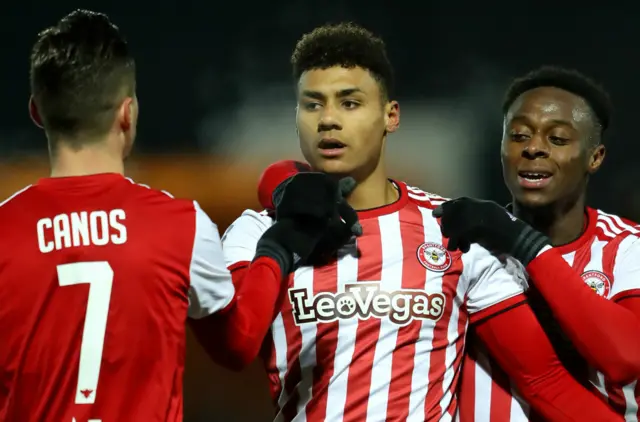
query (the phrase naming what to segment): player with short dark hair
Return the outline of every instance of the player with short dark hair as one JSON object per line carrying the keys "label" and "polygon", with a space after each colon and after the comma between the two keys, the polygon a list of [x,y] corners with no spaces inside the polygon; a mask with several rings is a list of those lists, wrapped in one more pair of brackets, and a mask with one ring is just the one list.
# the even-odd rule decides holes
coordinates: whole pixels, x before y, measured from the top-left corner
{"label": "player with short dark hair", "polygon": [[[465,198],[443,205],[442,227],[463,249],[475,241],[494,251],[512,255],[506,262],[507,267],[525,265],[530,277],[529,300],[550,337],[565,366],[576,378],[598,390],[613,409],[628,421],[636,421],[638,417],[640,361],[640,231],[636,223],[585,205],[588,179],[600,169],[605,156],[603,136],[611,117],[611,105],[606,91],[590,79],[576,71],[553,67],[544,67],[515,80],[509,89],[504,104],[504,129],[501,149],[504,179],[514,199],[508,208],[519,220],[510,217],[498,204]],[[479,348],[471,348],[466,360],[460,392],[460,419],[464,422],[489,422],[497,419],[514,422],[539,420],[539,416],[521,399],[500,367]]]}
{"label": "player with short dark hair", "polygon": [[609,95],[602,86],[598,84],[592,79],[575,70],[552,66],[543,66],[513,81],[506,92],[502,106],[502,111],[505,116],[514,102],[525,92],[542,87],[556,87],[575,94],[584,99],[589,106],[593,129],[588,138],[597,143],[601,142],[602,136],[608,127],[610,122],[612,111],[612,105]]}
{"label": "player with short dark hair", "polygon": [[[135,138],[138,108],[135,90],[135,66],[127,44],[117,27],[103,14],[78,9],[39,34],[31,55],[31,116],[44,129],[50,144],[51,176],[25,188],[0,204],[0,421],[104,421],[178,422],[182,420],[182,389],[185,348],[185,323],[188,317],[208,352],[217,360],[233,368],[253,361],[269,328],[290,262],[281,258],[288,252],[304,258],[328,228],[324,221],[336,221],[338,184],[316,173],[316,198],[320,203],[309,203],[316,218],[306,219],[310,227],[302,227],[293,219],[282,218],[258,241],[261,252],[248,269],[248,282],[236,290],[223,258],[218,229],[195,201],[178,199],[125,178],[123,161],[129,154]],[[299,177],[283,192],[281,202],[288,203],[298,184]]]}
{"label": "player with short dark hair", "polygon": [[[400,126],[400,109],[391,92],[392,72],[382,40],[354,23],[323,26],[302,37],[291,56],[297,88],[297,126],[301,149],[311,168],[331,175],[353,177],[358,184],[346,199],[357,211],[364,234],[345,246],[327,265],[302,265],[288,279],[288,294],[276,315],[262,353],[279,420],[335,421],[350,420],[366,421],[397,420],[436,421],[451,420],[457,408],[456,389],[468,323],[473,324],[494,355],[518,381],[525,394],[550,421],[592,420],[607,421],[616,420],[610,409],[579,384],[562,368],[549,342],[524,299],[518,277],[508,273],[488,251],[475,245],[465,254],[449,252],[433,210],[446,200],[386,177],[384,149],[390,135]],[[243,273],[256,253],[259,235],[271,228],[279,213],[245,211],[224,235],[223,249],[236,285],[244,285]],[[311,189],[299,191],[299,202],[313,201],[315,192]],[[535,356],[525,352],[528,348],[539,351]]]}
{"label": "player with short dark hair", "polygon": [[129,51],[128,45],[118,29],[103,14],[90,12],[76,11],[63,18],[57,25],[46,29],[40,33],[31,53],[30,82],[33,102],[31,109],[38,121],[45,129],[54,152],[58,139],[65,139],[65,146],[77,148],[87,143],[98,141],[110,130],[113,123],[113,115],[124,102],[124,111],[130,114],[137,112],[136,95],[135,62]]}

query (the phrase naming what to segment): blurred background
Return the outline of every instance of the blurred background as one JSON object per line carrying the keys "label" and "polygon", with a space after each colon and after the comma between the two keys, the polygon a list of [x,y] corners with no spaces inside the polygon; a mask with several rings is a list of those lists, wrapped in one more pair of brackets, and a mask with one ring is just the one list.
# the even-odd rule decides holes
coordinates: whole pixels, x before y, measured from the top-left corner
{"label": "blurred background", "polygon": [[[501,132],[501,97],[511,79],[545,63],[573,67],[600,81],[610,91],[615,107],[613,124],[604,142],[610,147],[603,170],[590,182],[590,205],[640,221],[640,172],[634,168],[640,145],[636,138],[640,26],[640,13],[608,2],[608,7],[560,1],[547,11],[539,2],[534,9],[508,1],[480,2],[431,2],[363,0],[300,0],[221,2],[167,0],[161,3],[89,1],[81,3],[61,0],[54,2],[8,2],[0,15],[2,63],[0,67],[0,200],[48,173],[46,139],[27,117],[29,50],[38,32],[79,6],[108,14],[128,38],[137,61],[141,113],[135,157],[129,163],[128,174],[138,181],[198,201],[223,230],[246,208],[257,208],[256,183],[260,172],[271,162],[285,158],[300,158],[294,125],[294,94],[288,58],[298,38],[322,23],[349,20],[362,24],[385,38],[396,73],[397,97],[401,105],[401,129],[391,137],[388,148],[390,175],[444,196],[474,195],[504,202],[509,199],[502,182],[499,155]],[[271,411],[265,379],[258,364],[239,375],[216,368],[190,338],[185,385],[185,422],[270,421]]]}

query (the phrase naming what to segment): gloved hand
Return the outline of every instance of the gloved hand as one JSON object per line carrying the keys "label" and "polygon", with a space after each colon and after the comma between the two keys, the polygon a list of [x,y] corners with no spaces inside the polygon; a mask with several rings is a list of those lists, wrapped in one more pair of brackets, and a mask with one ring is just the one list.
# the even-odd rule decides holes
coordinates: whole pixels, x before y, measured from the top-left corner
{"label": "gloved hand", "polygon": [[[279,264],[284,273],[288,273],[307,262],[322,239],[329,233],[333,233],[332,246],[338,248],[353,236],[363,234],[356,212],[346,203],[345,197],[355,188],[354,178],[345,178],[339,181],[327,174],[312,172],[304,172],[295,175],[287,179],[276,188],[273,194],[273,201],[276,213],[276,223],[264,233],[258,243],[255,258],[266,256],[274,258]],[[342,244],[335,246],[342,239]]]}
{"label": "gloved hand", "polygon": [[440,223],[443,236],[449,238],[448,249],[452,251],[458,249],[464,252],[468,251],[471,243],[477,243],[494,253],[503,253],[511,255],[518,260],[526,267],[546,245],[550,245],[550,241],[546,236],[534,229],[522,220],[516,218],[501,206],[494,202],[463,197],[445,202],[433,211],[434,216],[440,218]]}

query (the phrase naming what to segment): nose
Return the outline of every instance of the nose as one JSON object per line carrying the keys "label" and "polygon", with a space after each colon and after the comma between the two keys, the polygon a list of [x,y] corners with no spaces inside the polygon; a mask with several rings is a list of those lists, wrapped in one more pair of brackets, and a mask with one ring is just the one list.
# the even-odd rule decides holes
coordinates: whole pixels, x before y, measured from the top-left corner
{"label": "nose", "polygon": [[338,117],[338,114],[334,107],[328,104],[327,106],[323,108],[318,125],[318,132],[328,132],[334,130],[341,130],[342,126]]}
{"label": "nose", "polygon": [[528,140],[523,146],[522,156],[528,159],[545,158],[549,156],[549,146],[546,140],[539,135],[535,135]]}

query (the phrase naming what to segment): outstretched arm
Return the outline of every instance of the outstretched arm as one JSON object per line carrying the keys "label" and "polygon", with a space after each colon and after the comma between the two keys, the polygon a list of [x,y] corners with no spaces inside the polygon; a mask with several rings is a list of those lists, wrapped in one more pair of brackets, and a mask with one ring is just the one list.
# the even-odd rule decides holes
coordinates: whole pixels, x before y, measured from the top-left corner
{"label": "outstretched arm", "polygon": [[232,274],[236,292],[233,302],[221,311],[205,318],[189,320],[189,324],[196,337],[208,354],[216,363],[233,370],[241,370],[252,362],[256,357],[272,322],[282,290],[285,286],[286,278],[282,277],[278,264],[271,258],[262,257],[250,264],[245,262],[243,266],[234,268]]}

